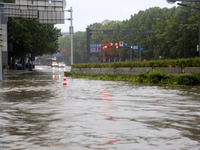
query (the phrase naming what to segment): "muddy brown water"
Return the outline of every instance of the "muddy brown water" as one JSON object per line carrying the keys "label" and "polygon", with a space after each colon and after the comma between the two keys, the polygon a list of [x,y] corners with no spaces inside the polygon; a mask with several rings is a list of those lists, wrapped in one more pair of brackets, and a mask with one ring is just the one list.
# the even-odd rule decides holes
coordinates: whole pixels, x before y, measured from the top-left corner
{"label": "muddy brown water", "polygon": [[175,86],[162,86],[138,84],[134,84],[126,82],[100,81],[66,78],[67,86],[63,86],[64,78],[63,71],[70,68],[54,68],[43,66],[37,66],[35,72],[17,75],[7,75],[4,81],[0,83],[0,150],[91,150],[186,150],[200,150],[200,87]]}

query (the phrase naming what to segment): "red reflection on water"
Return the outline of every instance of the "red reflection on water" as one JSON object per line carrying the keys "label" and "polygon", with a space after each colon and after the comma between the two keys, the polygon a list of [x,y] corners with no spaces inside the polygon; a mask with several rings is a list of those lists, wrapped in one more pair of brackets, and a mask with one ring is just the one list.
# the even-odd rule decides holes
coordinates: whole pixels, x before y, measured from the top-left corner
{"label": "red reflection on water", "polygon": [[108,142],[107,145],[109,145],[118,144],[118,140],[112,140]]}
{"label": "red reflection on water", "polygon": [[105,109],[109,109],[104,115],[107,117],[103,119],[106,119],[104,120],[116,121],[112,115],[113,113],[113,111],[109,111],[114,109],[114,107],[112,106],[115,106],[110,103],[113,101],[108,98],[112,97],[112,94],[108,92],[104,91],[104,92],[100,94],[104,97],[101,98],[101,103],[102,105],[106,105],[107,106],[102,106],[99,108]]}
{"label": "red reflection on water", "polygon": [[103,106],[99,108],[105,109],[107,107]]}
{"label": "red reflection on water", "polygon": [[104,92],[100,94],[107,98],[110,97],[111,97],[112,94],[107,92]]}
{"label": "red reflection on water", "polygon": [[105,119],[105,120],[116,121],[114,118],[115,117],[110,116],[106,118]]}
{"label": "red reflection on water", "polygon": [[[116,109],[118,108],[114,105],[112,99],[111,101],[112,94],[108,92],[105,91],[101,93],[102,97],[100,99],[100,104],[101,104],[100,108],[104,111],[106,112],[103,114],[104,118],[104,120],[113,121],[117,121],[115,117],[113,117],[113,115],[115,111],[115,109]],[[108,147],[104,149],[108,149],[112,146],[109,145],[117,145],[119,141],[118,137],[116,133],[109,133],[107,134],[111,136],[110,137],[106,136],[103,136],[103,140],[104,139],[102,142],[98,142],[97,141],[96,146],[106,146]],[[90,145],[89,148],[92,148]]]}

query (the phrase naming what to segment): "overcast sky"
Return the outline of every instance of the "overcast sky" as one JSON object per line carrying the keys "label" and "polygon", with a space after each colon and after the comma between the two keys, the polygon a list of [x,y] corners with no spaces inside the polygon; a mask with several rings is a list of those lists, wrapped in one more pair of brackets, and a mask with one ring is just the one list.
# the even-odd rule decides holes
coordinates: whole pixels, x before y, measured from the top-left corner
{"label": "overcast sky", "polygon": [[[110,20],[118,20],[122,21],[123,20],[130,19],[131,15],[137,14],[140,10],[145,10],[152,7],[158,7],[162,8],[166,7],[170,8],[174,6],[178,6],[175,4],[169,4],[164,0],[66,0],[67,4],[66,8],[64,9],[69,10],[71,6],[73,10],[73,24],[75,32],[78,31],[85,31],[87,26],[94,23],[99,22],[101,22],[107,19]],[[65,24],[57,25],[55,26],[60,29],[61,29],[61,32],[69,32],[70,21],[66,20],[65,19]],[[65,18],[70,18],[70,14],[69,12],[65,12]]]}

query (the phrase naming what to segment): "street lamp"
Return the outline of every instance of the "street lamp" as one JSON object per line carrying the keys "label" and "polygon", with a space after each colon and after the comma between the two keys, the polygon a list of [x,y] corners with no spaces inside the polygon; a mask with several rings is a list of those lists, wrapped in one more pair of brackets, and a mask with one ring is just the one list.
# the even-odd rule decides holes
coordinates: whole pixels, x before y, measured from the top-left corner
{"label": "street lamp", "polygon": [[200,0],[166,0],[168,3],[173,4],[177,1],[186,2],[199,2],[199,8],[186,5],[186,4],[179,3],[177,4],[185,7],[189,7],[190,8],[199,10],[199,40],[198,44],[199,42],[197,50],[198,48],[199,51],[199,58],[200,56]]}
{"label": "street lamp", "polygon": [[70,12],[70,18],[66,19],[69,20],[71,23],[71,25],[69,29],[71,31],[69,31],[71,35],[71,65],[73,65],[73,25],[72,21],[73,21],[72,15],[73,9],[72,11],[72,7],[69,8],[71,9],[67,11]]}
{"label": "street lamp", "polygon": [[170,4],[174,4],[176,1],[177,0],[165,0]]}

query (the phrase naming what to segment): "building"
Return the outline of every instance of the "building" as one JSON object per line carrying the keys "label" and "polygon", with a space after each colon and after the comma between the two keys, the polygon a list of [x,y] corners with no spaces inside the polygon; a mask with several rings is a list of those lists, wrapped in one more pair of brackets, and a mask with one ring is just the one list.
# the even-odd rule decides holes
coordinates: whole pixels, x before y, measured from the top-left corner
{"label": "building", "polygon": [[111,22],[113,22],[107,19],[103,21],[100,23],[103,25],[110,23]]}

